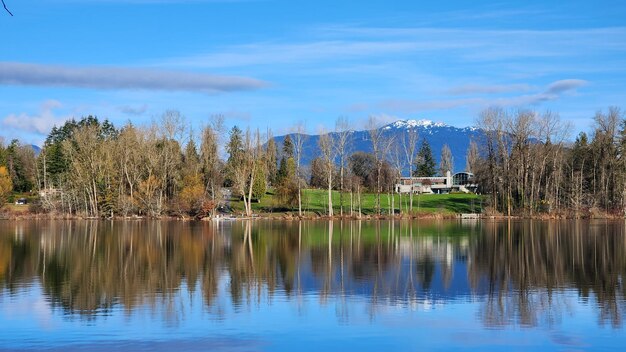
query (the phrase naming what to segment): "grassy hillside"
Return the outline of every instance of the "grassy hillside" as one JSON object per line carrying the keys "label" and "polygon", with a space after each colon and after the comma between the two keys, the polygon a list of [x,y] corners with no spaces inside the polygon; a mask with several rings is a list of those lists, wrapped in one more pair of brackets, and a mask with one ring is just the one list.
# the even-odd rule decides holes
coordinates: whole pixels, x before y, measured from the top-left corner
{"label": "grassy hillside", "polygon": [[[478,195],[472,194],[445,194],[443,195],[417,195],[413,197],[413,211],[417,213],[441,213],[445,214],[468,213],[481,212],[482,197]],[[322,215],[327,213],[328,194],[326,190],[310,189],[303,190],[302,205],[304,212]],[[292,211],[297,211],[297,207],[293,209],[284,207],[273,193],[269,192],[259,203],[253,203],[254,212],[281,213]],[[376,194],[368,193],[362,195],[362,213],[367,214],[375,214],[376,205]],[[389,205],[392,199],[386,194],[381,194],[381,206],[383,214],[388,214]],[[336,191],[332,191],[334,213],[339,214],[340,204],[340,194]],[[233,198],[229,204],[237,214],[243,212],[243,202]],[[344,213],[349,212],[350,202],[350,194],[344,194]],[[402,195],[402,207],[404,213],[408,207],[410,198],[406,195]],[[394,203],[397,213],[400,202],[400,195],[395,195]]]}

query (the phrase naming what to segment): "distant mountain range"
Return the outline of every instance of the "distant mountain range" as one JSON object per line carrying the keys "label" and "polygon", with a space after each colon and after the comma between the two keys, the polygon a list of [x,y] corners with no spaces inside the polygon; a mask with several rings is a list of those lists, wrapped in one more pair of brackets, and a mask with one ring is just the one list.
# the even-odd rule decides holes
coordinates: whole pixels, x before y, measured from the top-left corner
{"label": "distant mountain range", "polygon": [[[451,150],[454,160],[454,172],[464,171],[466,163],[466,153],[471,140],[475,140],[477,143],[484,138],[484,130],[474,127],[459,128],[441,123],[428,120],[400,120],[381,127],[386,135],[398,138],[409,130],[413,130],[417,131],[419,137],[418,146],[418,150],[424,138],[430,145],[438,166],[443,146],[447,144]],[[372,147],[368,130],[351,131],[351,145],[349,154],[357,151],[372,152]],[[308,165],[316,157],[322,155],[318,146],[319,135],[307,135],[303,147],[303,154],[302,165]],[[274,137],[274,139],[280,151],[283,141],[286,135]],[[293,134],[289,135],[293,138]]]}
{"label": "distant mountain range", "polygon": [[41,148],[39,146],[32,144],[30,145],[34,152],[37,157],[40,153],[41,152]]}

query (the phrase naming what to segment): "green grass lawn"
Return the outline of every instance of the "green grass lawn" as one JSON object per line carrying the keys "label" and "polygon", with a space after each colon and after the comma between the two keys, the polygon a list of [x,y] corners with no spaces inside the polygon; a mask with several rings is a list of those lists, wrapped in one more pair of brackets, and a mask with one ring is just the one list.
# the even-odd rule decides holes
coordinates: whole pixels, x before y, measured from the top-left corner
{"label": "green grass lawn", "polygon": [[[418,213],[441,213],[446,214],[469,213],[477,213],[481,212],[482,197],[474,194],[447,194],[435,195],[414,195],[413,200],[413,212]],[[302,194],[302,203],[303,211],[320,215],[327,214],[328,195],[326,190],[310,189],[303,189]],[[253,212],[276,213],[282,213],[297,210],[284,207],[274,194],[270,192],[258,203],[253,203]],[[368,193],[362,195],[362,213],[367,214],[374,214],[376,210],[376,194]],[[406,213],[409,203],[409,195],[395,195],[394,205],[397,213],[402,198],[402,211]],[[387,214],[392,198],[386,194],[381,194],[380,199],[382,213]],[[332,194],[334,212],[338,215],[340,207],[340,193],[334,190]],[[237,214],[243,212],[243,202],[237,199],[232,199],[230,205]],[[350,195],[346,192],[343,196],[344,208],[344,213],[349,212],[350,206]],[[355,211],[359,207],[355,204]],[[356,203],[356,194],[353,199]]]}
{"label": "green grass lawn", "polygon": [[6,211],[14,213],[21,213],[28,212],[30,208],[29,209],[29,205],[17,205],[13,203],[5,203],[3,207],[2,206],[0,211]]}

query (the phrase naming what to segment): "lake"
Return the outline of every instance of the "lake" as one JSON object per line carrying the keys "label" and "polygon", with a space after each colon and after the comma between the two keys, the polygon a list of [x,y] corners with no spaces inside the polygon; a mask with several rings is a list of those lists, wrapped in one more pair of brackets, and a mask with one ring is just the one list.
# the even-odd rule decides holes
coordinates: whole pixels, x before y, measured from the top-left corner
{"label": "lake", "polygon": [[240,351],[273,350],[485,350],[614,350],[626,347],[624,319],[626,312],[626,234],[624,222],[588,221],[362,221],[243,221],[222,223],[165,221],[28,221],[0,221],[0,350],[97,351],[121,350]]}

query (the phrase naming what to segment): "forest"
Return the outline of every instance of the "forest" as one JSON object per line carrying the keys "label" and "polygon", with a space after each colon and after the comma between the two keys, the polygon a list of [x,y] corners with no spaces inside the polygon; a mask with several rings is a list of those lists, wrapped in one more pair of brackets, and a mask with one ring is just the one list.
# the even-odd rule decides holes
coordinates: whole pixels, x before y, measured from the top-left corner
{"label": "forest", "polygon": [[[301,163],[306,135],[303,123],[294,124],[281,145],[277,145],[270,130],[233,127],[227,131],[222,115],[210,117],[199,131],[195,131],[180,112],[171,110],[146,125],[126,124],[120,127],[92,116],[69,121],[52,129],[39,153],[15,140],[8,142],[0,141],[0,205],[20,195],[29,195],[33,200],[30,208],[33,213],[65,214],[82,217],[107,218],[132,216],[204,218],[232,212],[231,201],[243,202],[244,216],[253,216],[253,203],[262,201],[268,192],[279,200],[284,211],[303,217],[302,196],[304,189],[315,188],[328,190],[326,216],[358,216],[362,214],[361,204],[364,194],[375,194],[375,214],[414,215],[413,194],[407,195],[408,201],[394,204],[394,185],[397,177],[410,173],[416,176],[433,176],[454,169],[450,149],[444,145],[438,166],[426,140],[409,128],[401,137],[387,135],[373,116],[368,121],[370,152],[352,150],[350,120],[338,118],[333,131],[320,131],[319,154],[309,166]],[[540,113],[524,109],[509,111],[499,108],[488,108],[480,113],[475,123],[484,130],[484,138],[472,140],[467,150],[465,170],[474,174],[484,199],[485,213],[496,215],[536,216],[544,214],[567,217],[584,217],[598,215],[624,216],[626,204],[626,120],[620,108],[612,107],[596,113],[589,133],[581,132],[572,141],[572,127],[553,112]],[[332,192],[339,192],[339,205],[333,203]],[[381,207],[381,196],[389,199],[386,210]]]}

